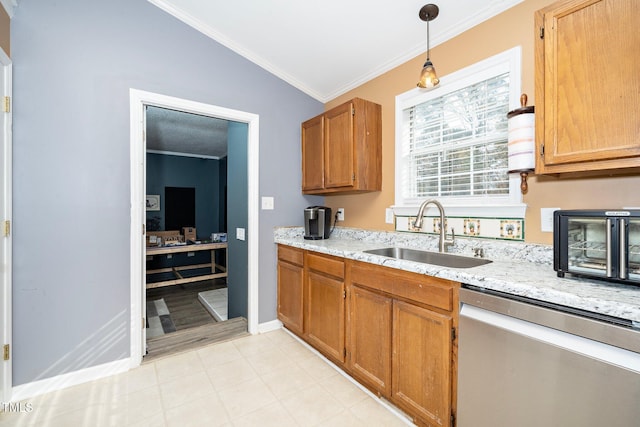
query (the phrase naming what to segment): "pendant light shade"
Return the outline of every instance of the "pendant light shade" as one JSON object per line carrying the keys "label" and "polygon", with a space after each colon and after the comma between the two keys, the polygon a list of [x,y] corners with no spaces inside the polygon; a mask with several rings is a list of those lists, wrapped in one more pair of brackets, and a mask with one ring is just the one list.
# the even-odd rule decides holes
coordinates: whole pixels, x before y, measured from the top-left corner
{"label": "pendant light shade", "polygon": [[439,80],[436,74],[435,68],[430,60],[427,60],[425,63],[421,72],[419,81],[417,86],[421,88],[433,88],[439,84]]}
{"label": "pendant light shade", "polygon": [[419,14],[420,19],[427,23],[427,56],[426,61],[421,72],[419,82],[418,80],[417,86],[421,88],[432,88],[440,84],[434,67],[430,59],[429,22],[436,18],[439,13],[439,9],[437,5],[433,4],[427,4],[420,9]]}

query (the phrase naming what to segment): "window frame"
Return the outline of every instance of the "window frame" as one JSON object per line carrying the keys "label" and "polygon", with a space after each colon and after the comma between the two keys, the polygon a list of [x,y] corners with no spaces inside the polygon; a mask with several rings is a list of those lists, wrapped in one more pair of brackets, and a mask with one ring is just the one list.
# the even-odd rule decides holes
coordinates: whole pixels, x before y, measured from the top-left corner
{"label": "window frame", "polygon": [[[476,63],[441,78],[440,85],[433,89],[426,91],[418,87],[396,96],[395,103],[395,203],[392,208],[396,216],[415,215],[417,208],[424,199],[420,198],[404,198],[402,188],[402,172],[405,167],[403,152],[403,110],[412,106],[417,105],[469,86],[509,71],[509,111],[520,107],[521,83],[521,47],[518,46]],[[523,202],[520,186],[520,174],[509,174],[509,195],[474,197],[441,197],[437,198],[445,208],[448,216],[498,217],[519,218],[524,218],[526,206]]]}

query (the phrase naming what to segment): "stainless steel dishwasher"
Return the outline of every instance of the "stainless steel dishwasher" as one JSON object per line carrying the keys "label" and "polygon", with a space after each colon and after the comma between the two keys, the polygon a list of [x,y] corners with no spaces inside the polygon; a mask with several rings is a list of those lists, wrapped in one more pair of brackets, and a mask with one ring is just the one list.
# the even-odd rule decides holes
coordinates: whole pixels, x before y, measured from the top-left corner
{"label": "stainless steel dishwasher", "polygon": [[463,284],[460,294],[458,393],[457,426],[462,427],[561,427],[623,427],[640,426],[640,325],[624,320],[505,294]]}

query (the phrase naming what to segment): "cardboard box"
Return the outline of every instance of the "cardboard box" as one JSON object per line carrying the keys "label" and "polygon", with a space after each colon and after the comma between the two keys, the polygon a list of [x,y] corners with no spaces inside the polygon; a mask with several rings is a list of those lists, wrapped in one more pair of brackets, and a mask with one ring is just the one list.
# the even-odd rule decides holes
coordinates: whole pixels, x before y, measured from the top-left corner
{"label": "cardboard box", "polygon": [[146,236],[146,246],[149,247],[157,246],[161,246],[169,242],[179,242],[184,241],[180,234],[179,230],[172,230],[168,231],[147,231]]}
{"label": "cardboard box", "polygon": [[184,241],[187,242],[191,240],[196,240],[196,228],[194,227],[183,227],[182,230],[182,234],[184,237]]}

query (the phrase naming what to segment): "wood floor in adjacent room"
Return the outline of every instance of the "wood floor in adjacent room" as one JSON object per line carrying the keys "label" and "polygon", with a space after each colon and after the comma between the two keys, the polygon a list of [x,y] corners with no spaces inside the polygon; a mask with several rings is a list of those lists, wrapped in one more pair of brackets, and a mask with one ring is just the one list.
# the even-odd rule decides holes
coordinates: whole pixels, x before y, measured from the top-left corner
{"label": "wood floor in adjacent room", "polygon": [[182,285],[170,286],[147,290],[147,300],[155,300],[163,298],[176,328],[176,332],[172,332],[161,336],[147,339],[147,353],[144,357],[144,363],[191,349],[217,342],[225,341],[241,336],[247,335],[247,321],[243,318],[236,318],[221,322],[217,322],[198,299],[198,293],[205,291],[226,287],[225,281],[218,279]]}

